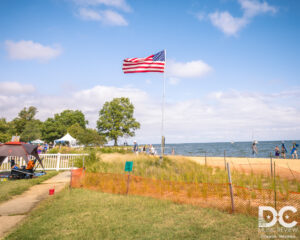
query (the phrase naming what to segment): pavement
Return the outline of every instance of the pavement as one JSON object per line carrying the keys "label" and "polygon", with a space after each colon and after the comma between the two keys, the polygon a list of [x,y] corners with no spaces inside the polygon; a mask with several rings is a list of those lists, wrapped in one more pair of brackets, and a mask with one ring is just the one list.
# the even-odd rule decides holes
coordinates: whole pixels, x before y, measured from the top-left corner
{"label": "pavement", "polygon": [[55,194],[65,188],[70,182],[70,174],[69,170],[64,172],[60,173],[52,178],[45,181],[40,184],[33,186],[22,194],[18,195],[7,201],[0,204],[0,239],[2,239],[9,231],[20,223],[27,215],[31,210],[37,206],[39,202],[49,197],[49,189],[55,188]]}

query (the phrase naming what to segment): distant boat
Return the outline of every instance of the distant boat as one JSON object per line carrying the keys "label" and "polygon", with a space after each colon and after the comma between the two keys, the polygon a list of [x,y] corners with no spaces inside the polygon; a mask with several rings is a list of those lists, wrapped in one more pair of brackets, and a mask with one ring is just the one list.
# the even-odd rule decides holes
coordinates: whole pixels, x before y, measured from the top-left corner
{"label": "distant boat", "polygon": [[232,141],[231,140],[231,144],[234,144],[236,142]]}

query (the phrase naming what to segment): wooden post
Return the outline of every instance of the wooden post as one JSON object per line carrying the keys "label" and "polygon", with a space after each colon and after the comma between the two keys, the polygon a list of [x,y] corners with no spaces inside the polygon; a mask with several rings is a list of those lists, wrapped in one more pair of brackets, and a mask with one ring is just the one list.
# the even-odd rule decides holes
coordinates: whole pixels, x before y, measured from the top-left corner
{"label": "wooden post", "polygon": [[127,182],[127,188],[126,195],[128,195],[129,189],[130,177],[130,173],[129,171]]}
{"label": "wooden post", "polygon": [[226,169],[226,150],[224,150],[224,161],[225,171]]}
{"label": "wooden post", "polygon": [[232,213],[234,213],[235,210],[234,205],[233,190],[231,177],[230,166],[228,162],[227,165],[227,169],[228,173],[229,185],[231,200]]}
{"label": "wooden post", "polygon": [[271,178],[273,177],[273,173],[272,164],[273,166],[272,161],[272,154],[270,151],[270,166]]}

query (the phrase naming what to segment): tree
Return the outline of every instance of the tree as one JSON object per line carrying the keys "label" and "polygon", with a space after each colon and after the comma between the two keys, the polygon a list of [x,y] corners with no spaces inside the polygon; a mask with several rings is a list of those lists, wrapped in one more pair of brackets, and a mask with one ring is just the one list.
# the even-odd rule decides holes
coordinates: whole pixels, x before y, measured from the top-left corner
{"label": "tree", "polygon": [[26,142],[35,140],[41,138],[41,131],[42,125],[43,123],[39,120],[34,119],[26,123],[24,130],[20,136],[21,140],[22,141]]}
{"label": "tree", "polygon": [[5,118],[0,118],[0,142],[4,143],[5,142],[9,141],[11,138],[11,134],[9,133],[10,127],[9,123],[7,122]]}
{"label": "tree", "polygon": [[77,122],[70,127],[68,128],[68,132],[79,141],[80,144],[87,145],[94,145],[98,146],[103,145],[107,142],[105,136],[100,135],[95,129],[83,129]]}
{"label": "tree", "polygon": [[98,130],[87,128],[89,129],[84,130],[84,132],[80,135],[78,139],[81,144],[88,145],[101,146],[108,142],[107,141],[105,137],[106,136],[101,135],[96,131]]}
{"label": "tree", "polygon": [[136,121],[133,116],[134,110],[134,105],[130,102],[129,98],[115,98],[111,101],[105,103],[99,113],[99,118],[97,122],[97,128],[99,133],[104,135],[114,142],[115,147],[117,144],[118,137],[127,136],[135,136],[135,130],[140,128],[140,123]]}
{"label": "tree", "polygon": [[26,124],[31,121],[35,119],[34,118],[37,112],[37,108],[33,106],[31,106],[27,109],[25,106],[18,114],[18,117],[14,119],[11,123],[13,128],[14,134],[16,134],[20,135],[24,131],[25,127]]}
{"label": "tree", "polygon": [[66,134],[67,133],[67,129],[77,122],[81,128],[85,129],[88,122],[85,118],[84,114],[81,111],[77,110],[76,111],[72,110],[65,110],[59,114],[55,114],[53,118],[48,118],[44,123],[42,129],[42,133],[43,139],[49,142],[53,142],[54,140],[59,138]]}

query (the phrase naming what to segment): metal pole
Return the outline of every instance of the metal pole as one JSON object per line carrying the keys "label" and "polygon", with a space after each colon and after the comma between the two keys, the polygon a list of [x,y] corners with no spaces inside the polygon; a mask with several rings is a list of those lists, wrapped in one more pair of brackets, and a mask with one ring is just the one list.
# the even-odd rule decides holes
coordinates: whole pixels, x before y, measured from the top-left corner
{"label": "metal pole", "polygon": [[234,205],[233,190],[231,177],[230,166],[228,162],[227,165],[227,169],[228,173],[229,185],[231,200],[232,213],[234,213],[235,209]]}
{"label": "metal pole", "polygon": [[73,172],[74,162],[72,159],[72,166],[71,171],[70,184],[69,188],[71,189],[72,187],[72,177],[73,173],[71,172]]}
{"label": "metal pole", "polygon": [[276,202],[276,181],[275,166],[275,160],[274,163],[274,199],[275,207],[274,205],[275,209],[276,210],[277,210],[276,205],[277,205]]}
{"label": "metal pole", "polygon": [[224,161],[225,171],[226,169],[226,150],[224,150]]}
{"label": "metal pole", "polygon": [[129,189],[130,177],[130,173],[129,171],[127,182],[127,188],[126,195],[128,195]]}
{"label": "metal pole", "polygon": [[83,171],[85,171],[85,156],[83,156]]}
{"label": "metal pole", "polygon": [[272,161],[272,154],[270,151],[270,166],[271,176],[273,179],[273,173],[272,164],[273,166]]}
{"label": "metal pole", "polygon": [[[165,77],[166,79],[165,75],[165,71],[164,70],[163,77],[163,87],[162,104],[162,118],[161,135],[162,136],[161,143],[161,157],[163,157],[165,148],[165,144],[164,129],[164,117],[165,101]],[[165,62],[165,69],[166,67],[166,50],[164,50]]]}

